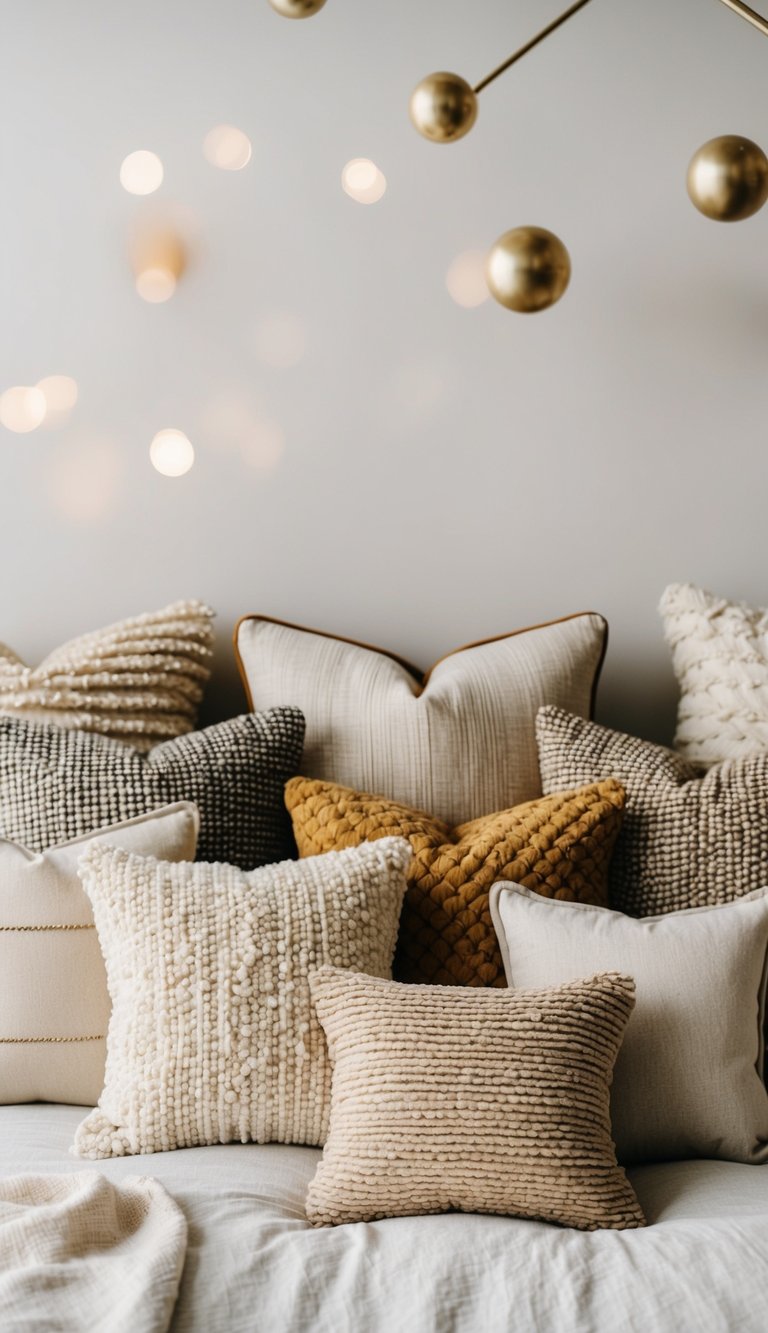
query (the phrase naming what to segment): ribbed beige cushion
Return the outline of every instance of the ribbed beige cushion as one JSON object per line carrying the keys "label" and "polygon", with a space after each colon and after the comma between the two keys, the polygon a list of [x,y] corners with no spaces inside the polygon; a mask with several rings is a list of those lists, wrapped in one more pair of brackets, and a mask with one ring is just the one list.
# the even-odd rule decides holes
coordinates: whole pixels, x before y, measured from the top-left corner
{"label": "ribbed beige cushion", "polygon": [[624,1162],[699,1157],[758,1164],[768,1160],[768,1096],[762,1080],[764,1007],[768,945],[768,888],[724,906],[697,909],[639,921],[604,908],[545,900],[527,889],[500,882],[491,891],[491,908],[509,985],[524,987],[558,985],[594,971],[613,968],[634,976],[638,997],[616,1065],[612,1096],[612,1121],[619,1159]]}
{"label": "ribbed beige cushion", "polygon": [[234,1141],[322,1144],[326,1135],[330,1090],[330,1067],[325,1042],[310,1000],[308,972],[326,963],[389,977],[411,846],[404,839],[390,838],[338,853],[246,871],[224,864],[174,865],[96,844],[80,862],[80,875],[92,902],[113,1002],[104,1089],[98,1106],[77,1130],[75,1152],[96,1158]]}
{"label": "ribbed beige cushion", "polygon": [[454,825],[530,800],[541,794],[534,729],[537,706],[550,702],[589,716],[608,630],[602,617],[590,612],[453,651],[425,674],[383,651],[257,616],[243,619],[235,632],[242,674],[254,709],[290,704],[303,710],[307,727],[302,769],[305,776],[332,781],[410,805]]}
{"label": "ribbed beige cushion", "polygon": [[139,615],[77,638],[59,647],[34,668],[25,665],[11,648],[0,644],[0,713],[16,714],[30,720],[52,722],[64,727],[94,732],[130,743],[143,752],[159,742],[193,730],[200,700],[209,675],[213,641],[212,610],[199,601],[179,601],[153,613]]}
{"label": "ribbed beige cushion", "polygon": [[691,584],[671,584],[664,592],[659,607],[680,691],[675,747],[691,761],[708,765],[768,748],[768,609],[727,601]]}
{"label": "ribbed beige cushion", "polygon": [[615,1157],[609,1121],[609,1090],[612,1068],[635,999],[632,979],[614,973],[553,989],[513,992],[402,985],[324,967],[312,977],[312,993],[334,1065],[329,1136],[307,1199],[307,1220],[317,1225],[456,1210],[536,1218],[584,1229],[643,1226],[641,1208]]}
{"label": "ribbed beige cushion", "polygon": [[103,1086],[107,1026],[111,1009],[106,976],[90,903],[77,875],[77,860],[95,841],[177,861],[194,859],[199,821],[196,807],[185,801],[110,827],[36,855],[11,842],[0,839],[0,1103],[18,1103],[38,1100],[94,1106]]}

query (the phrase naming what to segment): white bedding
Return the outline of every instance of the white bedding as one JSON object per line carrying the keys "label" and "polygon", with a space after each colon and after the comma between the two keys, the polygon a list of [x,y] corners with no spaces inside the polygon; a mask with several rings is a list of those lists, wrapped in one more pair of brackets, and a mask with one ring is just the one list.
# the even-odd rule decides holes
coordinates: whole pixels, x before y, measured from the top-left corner
{"label": "white bedding", "polygon": [[[768,1325],[768,1168],[717,1162],[691,1162],[639,1168],[630,1175],[651,1224],[642,1231],[584,1233],[510,1219],[455,1214],[312,1230],[304,1221],[303,1200],[319,1154],[314,1149],[233,1145],[100,1162],[93,1167],[113,1180],[136,1174],[155,1176],[181,1206],[189,1223],[188,1252],[172,1329],[205,1333],[434,1333],[623,1333],[763,1333]],[[47,1105],[0,1107],[0,1175],[82,1171],[88,1164],[67,1155],[82,1109]]]}

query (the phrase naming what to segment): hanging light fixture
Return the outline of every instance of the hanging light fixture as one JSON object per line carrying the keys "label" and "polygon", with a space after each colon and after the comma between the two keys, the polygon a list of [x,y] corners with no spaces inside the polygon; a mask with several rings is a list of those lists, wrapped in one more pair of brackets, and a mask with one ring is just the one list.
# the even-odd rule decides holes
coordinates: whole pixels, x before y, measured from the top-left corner
{"label": "hanging light fixture", "polygon": [[281,16],[291,19],[304,19],[312,16],[321,10],[326,0],[269,0],[271,7]]}
{"label": "hanging light fixture", "polygon": [[708,141],[694,155],[689,165],[687,176],[688,193],[696,208],[709,219],[726,222],[743,220],[755,214],[768,200],[768,159],[762,149],[751,140],[737,135],[726,135]]}
{"label": "hanging light fixture", "polygon": [[551,306],[561,298],[569,283],[571,271],[570,257],[562,241],[553,233],[543,228],[532,226],[521,226],[505,232],[493,245],[487,258],[486,275],[489,289],[494,298],[507,309],[522,313],[535,313]]}

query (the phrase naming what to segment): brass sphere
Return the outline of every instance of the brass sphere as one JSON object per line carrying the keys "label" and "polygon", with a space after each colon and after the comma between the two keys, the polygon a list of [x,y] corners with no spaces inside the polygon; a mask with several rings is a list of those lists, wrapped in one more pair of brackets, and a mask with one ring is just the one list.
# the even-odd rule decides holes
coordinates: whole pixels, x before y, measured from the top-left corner
{"label": "brass sphere", "polygon": [[508,231],[498,238],[489,253],[486,269],[486,275],[490,292],[497,301],[508,309],[523,313],[535,313],[552,305],[562,297],[569,283],[571,267],[568,251],[558,237],[546,229],[532,226],[523,226]]}
{"label": "brass sphere", "polygon": [[743,220],[753,215],[764,205],[768,196],[768,159],[762,149],[749,139],[734,135],[726,135],[708,141],[695,153],[688,167],[687,180],[688,194],[698,210],[710,219],[726,222]]}
{"label": "brass sphere", "polygon": [[304,19],[312,16],[321,10],[326,0],[269,0],[271,7],[281,16],[291,19]]}
{"label": "brass sphere", "polygon": [[409,104],[410,117],[415,127],[423,136],[431,141],[441,143],[452,142],[464,136],[474,125],[477,115],[477,96],[469,84],[459,75],[447,72],[437,72],[425,77],[413,91]]}

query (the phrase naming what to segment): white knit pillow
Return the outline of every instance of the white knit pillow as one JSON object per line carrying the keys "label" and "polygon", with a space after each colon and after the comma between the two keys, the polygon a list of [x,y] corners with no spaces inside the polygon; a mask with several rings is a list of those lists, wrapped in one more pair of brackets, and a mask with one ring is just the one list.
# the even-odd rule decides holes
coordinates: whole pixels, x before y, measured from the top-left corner
{"label": "white knit pillow", "polygon": [[672,584],[664,591],[659,608],[663,620],[665,637],[671,648],[674,669],[681,692],[675,741],[676,748],[692,761],[708,765],[768,748],[768,609],[729,602],[691,584]]}
{"label": "white knit pillow", "polygon": [[80,861],[80,874],[92,904],[113,1002],[104,1089],[98,1105],[76,1131],[75,1154],[95,1158],[235,1141],[323,1144],[326,1135],[330,1092],[330,1066],[325,1041],[311,1002],[308,975],[322,963],[389,978],[411,847],[405,839],[387,838],[358,848],[246,871],[224,864],[176,865],[97,845]]}
{"label": "white knit pillow", "polygon": [[156,612],[133,617],[69,641],[51,653],[36,668],[29,667],[8,647],[0,643],[0,713],[14,714],[29,720],[52,722],[67,728],[94,732],[130,743],[143,752],[164,740],[192,731],[203,691],[209,677],[213,641],[212,610],[199,601],[179,601]]}

